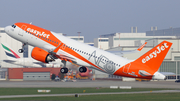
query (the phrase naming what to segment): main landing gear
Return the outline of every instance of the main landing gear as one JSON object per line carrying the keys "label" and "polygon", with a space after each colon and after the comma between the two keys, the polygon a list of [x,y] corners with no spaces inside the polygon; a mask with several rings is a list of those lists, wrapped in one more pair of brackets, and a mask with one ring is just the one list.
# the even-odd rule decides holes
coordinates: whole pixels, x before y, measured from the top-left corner
{"label": "main landing gear", "polygon": [[26,44],[24,43],[23,43],[22,47],[23,48],[18,50],[19,53],[23,53],[24,52],[24,48]]}
{"label": "main landing gear", "polygon": [[64,67],[60,69],[60,71],[63,75],[64,74],[68,73],[68,68],[66,66],[66,61],[64,60],[62,60],[62,62],[64,65]]}

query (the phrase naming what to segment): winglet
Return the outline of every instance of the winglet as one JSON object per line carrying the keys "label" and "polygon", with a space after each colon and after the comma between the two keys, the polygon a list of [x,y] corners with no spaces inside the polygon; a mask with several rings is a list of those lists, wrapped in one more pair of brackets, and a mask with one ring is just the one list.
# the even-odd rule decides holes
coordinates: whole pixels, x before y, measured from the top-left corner
{"label": "winglet", "polygon": [[147,43],[146,41],[144,44],[137,49],[139,51],[141,51]]}

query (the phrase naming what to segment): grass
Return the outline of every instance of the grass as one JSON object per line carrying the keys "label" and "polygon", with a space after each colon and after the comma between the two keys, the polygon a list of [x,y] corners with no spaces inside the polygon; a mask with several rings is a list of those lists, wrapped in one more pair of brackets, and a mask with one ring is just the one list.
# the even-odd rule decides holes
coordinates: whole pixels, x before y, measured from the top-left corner
{"label": "grass", "polygon": [[[84,95],[79,97],[71,96],[64,96],[46,97],[35,97],[17,98],[0,98],[0,100],[53,100],[70,101],[109,101],[148,101],[166,101],[164,100],[173,101],[179,101],[180,99],[180,93],[156,93],[158,94],[152,93],[148,93],[150,94],[126,94],[102,95]],[[73,93],[71,94],[80,93],[92,93],[111,92],[129,92],[144,91],[148,91],[163,90],[167,90],[169,89],[161,88],[141,88],[123,89],[119,89],[101,88],[0,88],[0,96],[7,95],[25,95],[44,94],[68,94]],[[37,91],[38,89],[47,90],[51,90],[51,92],[49,93],[38,93]]]}
{"label": "grass", "polygon": [[[140,88],[124,89],[118,89],[102,88],[0,88],[0,95],[25,95],[40,94],[63,94],[78,93],[94,93],[109,92],[126,92],[141,91],[147,91],[162,90],[166,90],[168,89],[154,88]],[[51,90],[51,92],[49,93],[38,93],[37,90]]]}

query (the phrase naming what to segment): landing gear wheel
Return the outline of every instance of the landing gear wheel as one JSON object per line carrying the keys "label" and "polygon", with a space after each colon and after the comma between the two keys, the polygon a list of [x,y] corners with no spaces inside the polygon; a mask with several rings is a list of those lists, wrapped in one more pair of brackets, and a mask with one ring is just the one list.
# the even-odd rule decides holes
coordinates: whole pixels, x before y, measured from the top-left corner
{"label": "landing gear wheel", "polygon": [[61,68],[60,71],[63,75],[64,74],[68,72],[68,68]]}
{"label": "landing gear wheel", "polygon": [[19,49],[18,51],[19,53],[23,53],[25,51],[23,49]]}

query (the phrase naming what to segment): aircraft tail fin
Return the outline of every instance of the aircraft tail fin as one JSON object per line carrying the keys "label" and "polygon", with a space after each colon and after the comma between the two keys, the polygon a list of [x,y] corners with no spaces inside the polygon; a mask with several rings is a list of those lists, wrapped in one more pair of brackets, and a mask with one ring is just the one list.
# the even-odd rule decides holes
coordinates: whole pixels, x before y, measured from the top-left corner
{"label": "aircraft tail fin", "polygon": [[2,46],[5,52],[8,59],[11,58],[16,58],[17,59],[21,57],[15,53],[10,47],[9,49],[9,46],[3,43],[1,43]]}
{"label": "aircraft tail fin", "polygon": [[140,57],[136,60],[134,62],[142,63],[143,64],[147,66],[153,70],[154,71],[158,71],[159,68],[165,57],[172,45],[172,43],[167,41],[164,41],[162,42],[152,49]]}

